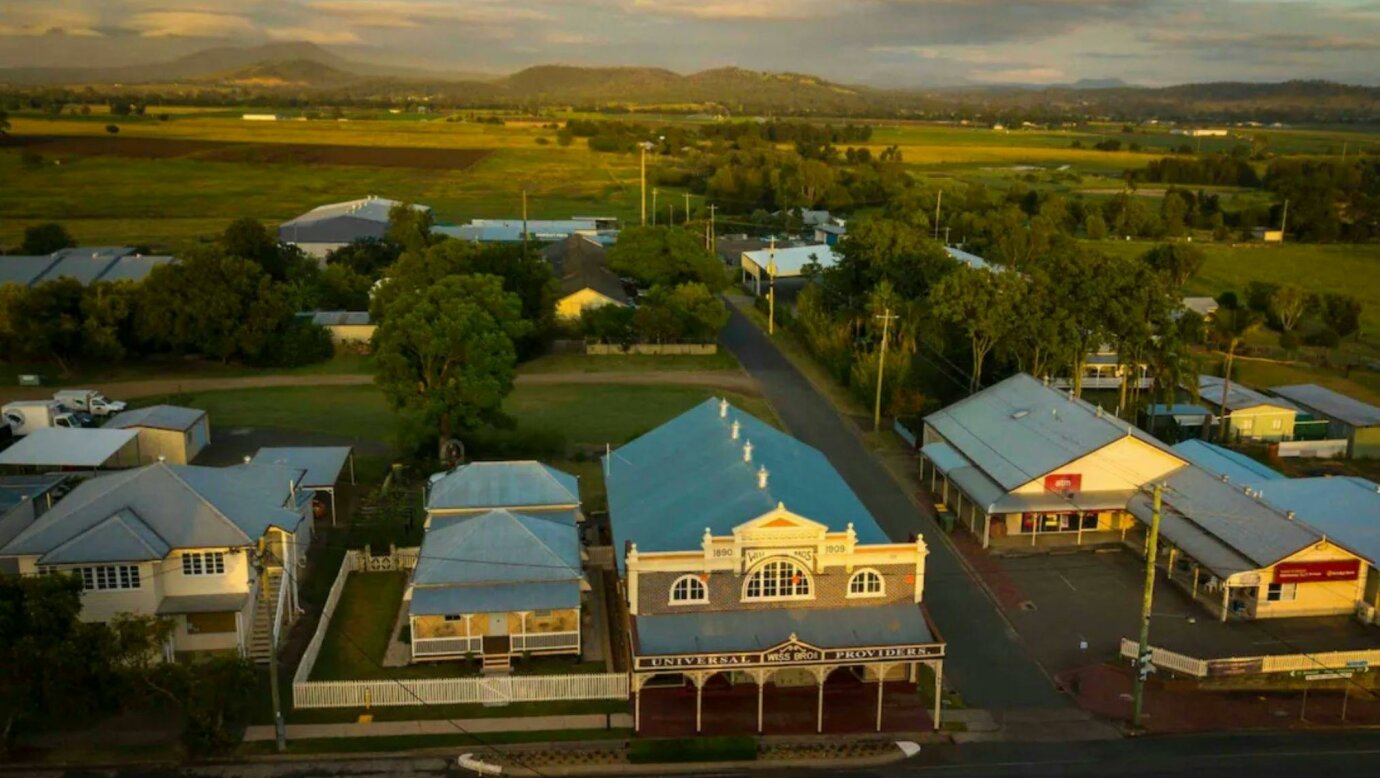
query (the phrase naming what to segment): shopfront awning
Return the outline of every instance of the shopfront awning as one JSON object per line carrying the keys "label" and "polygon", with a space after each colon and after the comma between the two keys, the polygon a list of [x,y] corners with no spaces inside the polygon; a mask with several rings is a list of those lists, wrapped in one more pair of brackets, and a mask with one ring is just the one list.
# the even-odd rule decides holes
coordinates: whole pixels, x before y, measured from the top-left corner
{"label": "shopfront awning", "polygon": [[933,464],[940,473],[946,474],[953,470],[971,465],[971,463],[949,444],[940,442],[935,442],[925,445],[920,449],[920,453]]}
{"label": "shopfront awning", "polygon": [[1119,490],[1080,492],[1068,494],[1056,492],[1018,493],[1006,494],[994,503],[991,509],[992,513],[1056,512],[1125,510],[1130,500],[1138,492],[1132,490]]}
{"label": "shopfront awning", "polygon": [[946,474],[950,481],[954,485],[975,504],[982,508],[984,512],[991,513],[991,507],[1007,494],[1006,490],[975,467],[970,465],[952,470]]}

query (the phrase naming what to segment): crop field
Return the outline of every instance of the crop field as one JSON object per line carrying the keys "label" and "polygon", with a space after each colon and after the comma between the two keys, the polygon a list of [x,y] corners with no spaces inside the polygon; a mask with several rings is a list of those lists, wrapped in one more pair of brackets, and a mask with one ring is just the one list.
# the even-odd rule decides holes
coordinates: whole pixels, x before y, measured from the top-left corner
{"label": "crop field", "polygon": [[488,154],[489,150],[473,149],[339,145],[291,143],[240,143],[195,139],[77,135],[30,135],[7,138],[2,145],[45,155],[91,157],[106,156],[139,159],[183,158],[217,162],[286,163],[364,167],[399,167],[444,170],[462,170],[471,166]]}

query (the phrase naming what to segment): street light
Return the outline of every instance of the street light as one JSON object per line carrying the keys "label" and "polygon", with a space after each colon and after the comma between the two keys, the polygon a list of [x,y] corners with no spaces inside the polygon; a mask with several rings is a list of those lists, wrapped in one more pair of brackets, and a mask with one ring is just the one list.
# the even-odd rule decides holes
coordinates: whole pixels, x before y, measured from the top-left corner
{"label": "street light", "polygon": [[[640,150],[641,186],[641,224],[646,227],[647,221],[646,172],[646,153],[657,146],[651,141],[644,141],[637,144]],[[658,141],[665,141],[665,136],[658,136]]]}

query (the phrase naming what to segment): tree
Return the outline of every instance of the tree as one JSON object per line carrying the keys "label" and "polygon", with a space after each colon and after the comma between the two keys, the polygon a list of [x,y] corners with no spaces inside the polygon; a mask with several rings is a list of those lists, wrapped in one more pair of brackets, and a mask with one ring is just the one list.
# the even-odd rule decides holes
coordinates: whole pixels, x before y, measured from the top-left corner
{"label": "tree", "polygon": [[703,284],[689,283],[670,288],[661,286],[655,287],[642,297],[633,319],[636,331],[644,340],[662,342],[689,339],[698,342],[713,342],[727,322],[729,315],[726,305]]}
{"label": "tree", "polygon": [[938,319],[960,330],[968,338],[971,354],[970,393],[980,389],[982,372],[987,355],[1015,326],[1015,319],[1020,309],[1020,277],[1014,273],[995,273],[963,266],[936,283],[930,298],[932,312]]}
{"label": "tree", "polygon": [[253,261],[259,265],[273,278],[280,281],[287,277],[287,268],[276,237],[270,234],[261,222],[251,217],[243,217],[229,223],[220,239],[227,255]]}
{"label": "tree", "polygon": [[11,300],[11,308],[8,314],[12,338],[10,344],[12,357],[24,360],[44,360],[50,358],[56,362],[63,375],[69,374],[72,361],[80,354],[82,347],[82,308],[83,288],[79,282],[69,276],[38,284]]}
{"label": "tree", "polygon": [[161,663],[149,669],[145,675],[147,685],[178,708],[185,722],[182,737],[184,746],[191,754],[206,755],[225,751],[239,744],[245,724],[249,721],[256,684],[256,675],[253,665],[248,659],[237,656],[215,656],[186,662]]}
{"label": "tree", "polygon": [[[1202,250],[1194,245],[1186,243],[1164,243],[1156,246],[1143,255],[1142,260],[1151,267],[1168,278],[1175,288],[1182,288],[1204,265],[1206,258]],[[1181,202],[1180,198],[1173,198]]]}
{"label": "tree", "polygon": [[430,245],[432,237],[431,232],[434,223],[431,211],[405,202],[394,205],[389,212],[386,240],[397,244],[410,251],[423,251]]}
{"label": "tree", "polygon": [[64,248],[76,247],[76,242],[63,226],[57,223],[44,223],[25,228],[23,241],[19,252],[26,255],[47,255]]}
{"label": "tree", "polygon": [[513,343],[532,326],[521,318],[521,303],[517,296],[503,290],[501,278],[488,275],[448,276],[426,287],[405,289],[390,301],[373,339],[377,368],[376,381],[393,407],[416,415],[437,431],[442,448],[456,433],[506,421],[501,404],[513,387],[517,354]]}
{"label": "tree", "polygon": [[1101,240],[1106,238],[1108,233],[1107,225],[1102,215],[1094,211],[1087,215],[1084,226],[1086,237],[1092,240]]}
{"label": "tree", "polygon": [[358,239],[327,254],[325,261],[327,266],[342,265],[365,277],[375,280],[383,276],[385,270],[399,259],[402,249],[401,245],[385,240],[367,237]]}
{"label": "tree", "polygon": [[107,124],[105,127],[105,131],[109,134],[115,135],[119,133],[120,129],[118,125],[112,124]]}
{"label": "tree", "polygon": [[83,357],[104,362],[116,362],[124,358],[135,339],[133,329],[134,310],[137,304],[138,288],[134,282],[123,281],[119,282],[97,282],[85,288],[80,305],[81,315],[81,353]]}
{"label": "tree", "polygon": [[1308,294],[1298,287],[1291,285],[1283,285],[1275,289],[1269,300],[1270,310],[1278,321],[1282,330],[1286,333],[1292,332],[1307,309],[1310,298]]}
{"label": "tree", "polygon": [[608,267],[616,273],[632,277],[648,286],[664,285],[669,286],[689,282],[701,282],[713,291],[719,291],[727,286],[728,279],[722,262],[704,248],[702,237],[682,228],[661,226],[641,226],[624,229],[620,234],[618,242],[608,250]]}
{"label": "tree", "polygon": [[308,307],[318,310],[366,311],[369,307],[370,299],[370,292],[373,282],[370,278],[355,271],[345,264],[329,265],[315,276],[309,295],[311,303]]}
{"label": "tree", "polygon": [[1323,322],[1341,338],[1354,334],[1359,340],[1360,332],[1360,318],[1363,308],[1359,299],[1351,295],[1336,293],[1326,293],[1319,298],[1317,307]]}
{"label": "tree", "polygon": [[1221,439],[1226,442],[1230,425],[1228,424],[1227,404],[1236,351],[1249,335],[1262,324],[1262,317],[1255,311],[1234,304],[1230,306],[1223,303],[1235,301],[1224,300],[1219,302],[1219,307],[1211,319],[1212,335],[1215,342],[1224,353],[1222,394],[1220,399]]}

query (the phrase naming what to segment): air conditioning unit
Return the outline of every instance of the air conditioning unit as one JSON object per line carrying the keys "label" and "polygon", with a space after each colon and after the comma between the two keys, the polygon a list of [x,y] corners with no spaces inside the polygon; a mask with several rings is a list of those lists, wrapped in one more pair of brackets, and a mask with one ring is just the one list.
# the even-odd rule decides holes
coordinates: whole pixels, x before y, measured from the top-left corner
{"label": "air conditioning unit", "polygon": [[1376,607],[1364,602],[1358,602],[1356,609],[1356,616],[1363,624],[1372,624],[1376,623],[1377,611]]}

